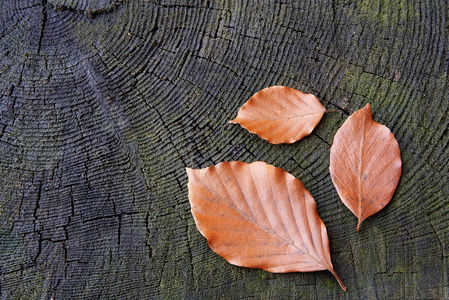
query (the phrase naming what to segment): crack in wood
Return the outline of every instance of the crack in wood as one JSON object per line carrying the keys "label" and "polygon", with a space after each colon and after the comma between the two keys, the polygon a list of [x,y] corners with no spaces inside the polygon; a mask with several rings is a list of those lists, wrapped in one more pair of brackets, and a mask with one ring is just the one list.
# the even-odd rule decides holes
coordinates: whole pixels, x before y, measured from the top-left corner
{"label": "crack in wood", "polygon": [[37,48],[37,54],[40,55],[41,48],[44,35],[44,31],[47,23],[47,0],[43,0],[41,1],[42,9],[41,8],[42,17],[41,26],[40,35]]}
{"label": "crack in wood", "polygon": [[103,15],[109,14],[116,11],[121,6],[127,3],[127,1],[123,0],[119,1],[114,1],[110,4],[102,7],[96,8],[79,9],[75,7],[67,5],[61,5],[57,4],[49,3],[49,7],[56,11],[67,11],[79,14],[81,14],[89,18],[89,19],[93,19],[98,16]]}

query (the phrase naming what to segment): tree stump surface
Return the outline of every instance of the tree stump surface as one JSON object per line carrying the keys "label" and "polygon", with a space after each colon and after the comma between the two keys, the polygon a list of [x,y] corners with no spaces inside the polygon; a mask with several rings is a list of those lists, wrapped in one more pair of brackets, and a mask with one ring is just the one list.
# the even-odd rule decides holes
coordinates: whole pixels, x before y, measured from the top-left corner
{"label": "tree stump surface", "polygon": [[[384,299],[449,299],[449,83],[449,15],[446,1],[367,0],[299,1],[219,1],[155,0],[119,1],[91,0],[2,0],[0,4],[0,299]],[[199,168],[234,160],[249,162],[261,160],[285,170],[301,180],[317,202],[318,212],[328,228],[333,266],[349,289],[344,293],[329,272],[276,274],[234,266],[212,252],[195,226],[188,201],[186,167]],[[375,120],[389,127],[400,144],[404,172],[392,201],[382,211],[364,221],[359,232],[355,231],[357,220],[339,199],[329,175],[329,150],[335,133],[348,116],[370,102]],[[337,112],[326,114],[310,136],[292,145],[272,145],[229,121],[235,117],[240,106],[259,90],[272,85],[286,85],[317,96],[326,108]]]}

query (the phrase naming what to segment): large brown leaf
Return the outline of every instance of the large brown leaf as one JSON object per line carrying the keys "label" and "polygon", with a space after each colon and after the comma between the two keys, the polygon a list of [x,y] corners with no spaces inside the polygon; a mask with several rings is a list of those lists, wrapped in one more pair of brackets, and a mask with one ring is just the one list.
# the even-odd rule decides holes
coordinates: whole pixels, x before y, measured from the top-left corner
{"label": "large brown leaf", "polygon": [[265,89],[258,92],[249,99],[240,109],[237,116],[231,123],[238,123],[249,131],[274,144],[285,143],[293,143],[310,134],[321,119],[326,109],[313,94],[305,94],[292,88],[283,86],[273,86]]}
{"label": "large brown leaf", "polygon": [[359,229],[362,221],[382,209],[391,199],[398,184],[401,174],[402,166],[399,146],[390,130],[385,126],[373,120],[370,106],[368,103],[364,108],[352,114],[344,123],[335,135],[333,144],[330,151],[330,172],[332,180],[342,201],[354,214],[358,219],[357,232]]}
{"label": "large brown leaf", "polygon": [[240,266],[263,269],[270,272],[283,273],[287,272],[329,270],[337,279],[342,288],[347,289],[333,269],[330,256],[329,242],[325,225],[317,214],[315,201],[300,181],[285,171],[262,162],[256,162],[249,164],[241,162],[223,162],[217,165],[198,170],[187,168],[189,196],[193,215],[198,229],[206,238],[211,248],[230,263]]}

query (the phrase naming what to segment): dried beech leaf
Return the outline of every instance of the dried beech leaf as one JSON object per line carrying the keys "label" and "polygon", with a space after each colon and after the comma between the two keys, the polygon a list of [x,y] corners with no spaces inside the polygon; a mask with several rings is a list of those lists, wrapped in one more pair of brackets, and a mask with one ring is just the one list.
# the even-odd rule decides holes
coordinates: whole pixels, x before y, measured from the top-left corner
{"label": "dried beech leaf", "polygon": [[317,214],[315,201],[300,181],[285,171],[262,162],[256,162],[249,164],[241,162],[224,162],[214,166],[197,170],[187,168],[189,196],[193,215],[198,228],[213,250],[232,264],[246,267],[263,269],[270,272],[281,273],[303,271],[329,270],[335,276],[342,288],[347,289],[333,269],[330,256],[329,242],[325,225]]}
{"label": "dried beech leaf", "polygon": [[385,126],[373,120],[370,106],[368,103],[364,108],[352,114],[336,133],[330,152],[330,172],[332,180],[342,201],[354,214],[358,219],[357,232],[359,229],[362,221],[382,209],[391,199],[398,184],[401,175],[402,165],[399,146],[390,130]]}
{"label": "dried beech leaf", "polygon": [[231,123],[238,123],[249,131],[268,141],[273,144],[286,143],[293,143],[310,134],[321,119],[326,109],[313,94],[305,94],[292,88],[283,86],[273,86],[264,89],[258,92],[249,99],[240,109],[237,116]]}

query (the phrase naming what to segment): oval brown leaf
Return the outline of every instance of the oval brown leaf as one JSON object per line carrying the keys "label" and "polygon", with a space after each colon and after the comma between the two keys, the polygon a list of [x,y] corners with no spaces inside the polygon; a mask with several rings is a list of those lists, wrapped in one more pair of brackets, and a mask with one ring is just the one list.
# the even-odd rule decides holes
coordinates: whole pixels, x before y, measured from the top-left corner
{"label": "oval brown leaf", "polygon": [[197,227],[214,251],[232,264],[246,267],[263,269],[270,272],[283,273],[287,272],[329,270],[337,279],[342,288],[347,289],[333,269],[330,256],[329,242],[325,225],[317,214],[315,201],[300,181],[285,171],[262,162],[256,162],[249,164],[241,162],[224,162],[217,165],[198,170],[187,168],[189,196],[192,211]]}
{"label": "oval brown leaf", "polygon": [[273,86],[264,89],[258,92],[253,96],[241,107],[236,118],[229,123],[238,123],[249,131],[268,141],[273,144],[286,143],[293,143],[310,134],[321,119],[326,109],[313,94],[305,94],[292,88],[283,86]]}
{"label": "oval brown leaf", "polygon": [[402,165],[399,146],[390,130],[385,126],[373,120],[370,105],[368,104],[362,109],[357,111],[350,116],[336,133],[330,152],[330,175],[342,202],[351,210],[358,219],[357,232],[359,229],[362,221],[382,209],[391,199],[398,184],[401,175]]}

